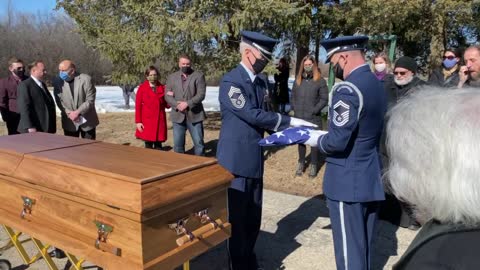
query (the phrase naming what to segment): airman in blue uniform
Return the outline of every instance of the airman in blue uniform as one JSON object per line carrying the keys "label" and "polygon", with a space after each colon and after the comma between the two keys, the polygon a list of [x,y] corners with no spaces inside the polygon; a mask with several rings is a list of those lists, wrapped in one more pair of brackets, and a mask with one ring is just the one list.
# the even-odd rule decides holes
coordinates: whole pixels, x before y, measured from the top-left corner
{"label": "airman in blue uniform", "polygon": [[331,62],[334,67],[335,77],[345,81],[334,84],[330,94],[328,134],[319,135],[313,144],[317,144],[320,151],[327,156],[323,187],[330,213],[337,269],[364,270],[370,269],[371,245],[376,221],[379,202],[385,199],[381,177],[381,166],[379,156],[379,143],[387,107],[387,99],[381,83],[377,80],[364,60],[364,50],[369,37],[363,36],[348,36],[320,42],[327,52],[327,62]]}
{"label": "airman in blue uniform", "polygon": [[264,160],[262,148],[257,144],[263,137],[265,131],[276,131],[284,129],[290,126],[316,126],[308,122],[276,113],[266,111],[264,100],[267,87],[266,78],[260,74],[271,58],[273,49],[278,41],[257,32],[243,31],[240,46],[242,60],[238,66],[223,77],[220,84],[219,99],[222,118],[222,123],[217,150],[218,162],[235,176],[231,186],[228,191],[228,209],[229,221],[232,225],[232,235],[228,243],[230,262],[230,268],[234,270],[242,270],[257,269],[258,265],[254,250],[255,243],[260,229],[262,206]]}

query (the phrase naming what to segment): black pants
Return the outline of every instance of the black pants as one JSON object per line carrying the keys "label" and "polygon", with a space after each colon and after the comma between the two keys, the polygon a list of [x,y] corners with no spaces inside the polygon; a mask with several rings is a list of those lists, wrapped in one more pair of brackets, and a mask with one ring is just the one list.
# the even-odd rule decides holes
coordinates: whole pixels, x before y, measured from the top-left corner
{"label": "black pants", "polygon": [[256,240],[260,231],[262,210],[263,187],[263,183],[262,179],[257,179],[238,177],[233,181],[245,181],[245,190],[241,191],[233,188],[228,188],[228,209],[229,221],[232,226],[232,235],[228,242],[229,255],[231,270],[256,270],[258,267],[256,256],[254,250]]}
{"label": "black pants", "polygon": [[18,129],[17,131],[20,118],[20,116],[18,113],[12,112],[9,111],[9,112],[2,113],[2,117],[6,124],[7,129],[8,131],[8,135],[12,135],[19,134]]}
{"label": "black pants", "polygon": [[77,137],[81,136],[81,138],[95,140],[96,138],[96,128],[94,128],[88,131],[84,131],[80,129],[77,131],[73,131],[75,132],[64,130],[64,135],[66,136]]}
{"label": "black pants", "polygon": [[145,148],[151,149],[162,150],[162,143],[158,141],[156,142],[147,141],[143,142],[145,143]]}
{"label": "black pants", "polygon": [[[305,163],[306,151],[306,145],[302,144],[298,144],[298,151],[299,155],[298,162],[301,163]],[[310,160],[312,165],[316,165],[318,164],[319,152],[317,148],[315,147],[311,147],[311,153]]]}

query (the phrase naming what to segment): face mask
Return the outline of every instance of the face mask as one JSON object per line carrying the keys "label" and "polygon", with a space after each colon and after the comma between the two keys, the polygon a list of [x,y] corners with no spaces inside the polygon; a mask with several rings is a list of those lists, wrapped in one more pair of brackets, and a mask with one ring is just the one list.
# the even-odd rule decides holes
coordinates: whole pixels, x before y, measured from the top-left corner
{"label": "face mask", "polygon": [[386,67],[386,64],[384,63],[380,63],[382,64],[376,64],[374,65],[375,71],[380,72],[381,72],[385,71]]}
{"label": "face mask", "polygon": [[147,80],[152,83],[157,81],[158,79],[158,75],[149,75],[148,77],[147,75]]}
{"label": "face mask", "polygon": [[18,78],[23,79],[25,76],[25,72],[22,68],[21,70],[16,69],[14,70],[13,71],[13,72]]}
{"label": "face mask", "polygon": [[344,71],[342,67],[340,65],[338,61],[334,66],[333,68],[335,77],[341,80],[344,80]]}
{"label": "face mask", "polygon": [[446,69],[450,69],[454,67],[457,63],[457,60],[456,59],[448,60],[450,59],[446,59],[442,61],[443,65]]}
{"label": "face mask", "polygon": [[313,66],[304,66],[304,68],[305,72],[309,73],[313,71]]}
{"label": "face mask", "polygon": [[69,76],[67,71],[60,71],[59,73],[59,77],[63,80],[65,81],[70,79],[70,76]]}
{"label": "face mask", "polygon": [[410,76],[404,79],[397,79],[397,77],[394,77],[394,80],[395,84],[400,85],[398,86],[403,86],[408,84],[412,81],[414,76],[412,76],[414,75]]}
{"label": "face mask", "polygon": [[192,68],[189,66],[185,66],[181,67],[181,72],[184,74],[190,74],[192,72]]}
{"label": "face mask", "polygon": [[268,60],[263,57],[259,58],[257,58],[255,57],[256,60],[255,61],[252,65],[250,61],[250,63],[255,74],[257,74],[261,73],[268,63]]}

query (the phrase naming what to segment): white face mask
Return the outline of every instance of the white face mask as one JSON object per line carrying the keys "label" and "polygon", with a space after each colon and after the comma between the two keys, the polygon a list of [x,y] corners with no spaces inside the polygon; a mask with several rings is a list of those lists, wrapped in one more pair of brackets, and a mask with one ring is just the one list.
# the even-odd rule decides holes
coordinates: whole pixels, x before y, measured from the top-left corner
{"label": "white face mask", "polygon": [[374,67],[377,72],[383,72],[386,68],[386,64],[384,63],[380,63],[382,64],[375,64]]}
{"label": "white face mask", "polygon": [[412,81],[414,76],[412,75],[408,77],[403,79],[397,79],[397,77],[394,77],[394,80],[395,84],[400,85],[398,86],[403,86],[408,84]]}

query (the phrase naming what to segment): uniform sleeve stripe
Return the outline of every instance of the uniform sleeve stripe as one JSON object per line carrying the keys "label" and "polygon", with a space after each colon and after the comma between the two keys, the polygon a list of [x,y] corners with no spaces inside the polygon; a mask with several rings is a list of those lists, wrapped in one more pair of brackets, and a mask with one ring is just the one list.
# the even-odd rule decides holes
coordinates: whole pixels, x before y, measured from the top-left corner
{"label": "uniform sleeve stripe", "polygon": [[278,117],[278,120],[276,125],[274,129],[272,130],[276,132],[278,129],[281,123],[282,117],[280,113],[277,113]]}
{"label": "uniform sleeve stripe", "polygon": [[327,150],[326,152],[325,149],[323,147],[322,142],[325,135],[321,135],[323,136],[320,136],[318,144],[318,146],[320,146],[322,152],[326,154],[328,154]]}

